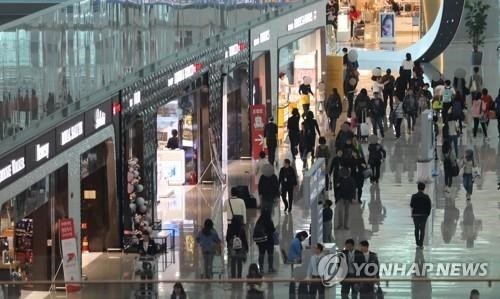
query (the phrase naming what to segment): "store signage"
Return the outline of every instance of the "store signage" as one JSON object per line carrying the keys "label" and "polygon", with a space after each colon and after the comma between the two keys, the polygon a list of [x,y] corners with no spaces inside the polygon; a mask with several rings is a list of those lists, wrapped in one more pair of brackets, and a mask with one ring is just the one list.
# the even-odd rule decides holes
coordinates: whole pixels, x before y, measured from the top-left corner
{"label": "store signage", "polygon": [[34,169],[51,158],[55,155],[55,131],[53,130],[49,132],[34,140],[26,146],[26,166],[28,172]]}
{"label": "store signage", "polygon": [[95,116],[95,121],[94,128],[97,129],[105,125],[106,123],[106,113],[100,110],[101,109],[96,109],[94,114]]}
{"label": "store signage", "polygon": [[298,17],[294,19],[293,23],[289,23],[287,28],[289,32],[290,31],[294,30],[303,26],[316,20],[317,18],[317,11],[313,11]]}
{"label": "store signage", "polygon": [[41,144],[37,144],[35,148],[36,152],[36,162],[38,162],[44,159],[48,159],[49,158],[50,148],[50,143],[46,143],[42,145]]}
{"label": "store signage", "polygon": [[246,48],[246,44],[244,43],[238,43],[228,47],[228,49],[225,54],[225,57],[228,58],[233,56],[241,52]]}
{"label": "store signage", "polygon": [[253,40],[253,44],[254,46],[258,46],[258,45],[268,41],[270,40],[270,30],[266,30],[266,31],[260,33],[258,37]]}
{"label": "store signage", "polygon": [[78,291],[80,288],[79,282],[81,277],[80,270],[78,253],[77,248],[77,244],[75,232],[73,218],[68,218],[66,219],[59,219],[59,230],[62,254],[63,264],[64,279],[66,283],[66,291],[69,293]]}
{"label": "store signage", "polygon": [[108,101],[90,110],[85,113],[85,136],[88,136],[98,130],[102,128],[112,121],[112,117],[111,116],[113,107],[112,106],[112,102]]}
{"label": "store signage", "polygon": [[264,148],[264,130],[266,115],[266,107],[263,103],[258,105],[250,105],[250,117],[251,133],[252,155],[253,159],[259,159],[259,154]]}
{"label": "store signage", "polygon": [[187,79],[192,76],[201,69],[201,64],[192,64],[174,73],[173,84],[177,84],[186,79]]}
{"label": "store signage", "polygon": [[135,91],[137,92],[134,92],[133,96],[130,100],[129,98],[129,107],[132,107],[141,103],[141,93],[140,91]]}
{"label": "store signage", "polygon": [[61,140],[60,145],[63,146],[83,135],[83,121],[79,121],[74,125],[67,129],[61,132]]}
{"label": "store signage", "polygon": [[16,159],[11,160],[9,164],[6,166],[0,169],[0,183],[1,183],[18,173],[25,169],[25,159],[23,156],[22,158]]}
{"label": "store signage", "polygon": [[55,129],[56,130],[57,146],[56,148],[58,153],[80,140],[83,139],[85,131],[84,123],[85,123],[84,119],[84,115],[81,115]]}

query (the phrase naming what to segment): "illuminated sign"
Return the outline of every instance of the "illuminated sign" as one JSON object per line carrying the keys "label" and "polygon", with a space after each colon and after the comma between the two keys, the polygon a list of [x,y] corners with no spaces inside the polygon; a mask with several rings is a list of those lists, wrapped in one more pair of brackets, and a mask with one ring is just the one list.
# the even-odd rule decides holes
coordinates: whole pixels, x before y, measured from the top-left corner
{"label": "illuminated sign", "polygon": [[314,21],[317,19],[317,11],[313,11],[298,17],[294,19],[293,23],[289,23],[287,27],[287,30],[290,31],[294,30],[305,25]]}
{"label": "illuminated sign", "polygon": [[95,118],[95,121],[94,128],[97,129],[105,125],[106,123],[106,113],[103,111],[99,109],[96,109],[94,114]]}
{"label": "illuminated sign", "polygon": [[61,132],[61,140],[60,145],[63,146],[68,143],[74,140],[83,135],[83,121],[79,121],[79,122],[67,129]]}
{"label": "illuminated sign", "polygon": [[17,173],[25,169],[25,160],[23,156],[22,158],[11,160],[9,165],[1,169],[0,170],[0,183],[8,179]]}
{"label": "illuminated sign", "polygon": [[266,31],[260,33],[258,37],[253,40],[253,45],[256,46],[270,40],[270,30],[266,30]]}
{"label": "illuminated sign", "polygon": [[129,101],[129,107],[132,107],[141,103],[141,93],[140,91],[136,91],[133,95],[133,99],[132,97]]}
{"label": "illuminated sign", "polygon": [[50,150],[50,143],[46,143],[42,145],[38,144],[36,146],[36,162],[38,162],[42,160],[42,159],[49,158]]}
{"label": "illuminated sign", "polygon": [[201,65],[199,64],[192,64],[174,73],[174,75],[173,82],[171,78],[167,81],[169,86],[175,84],[177,84],[186,79],[192,76],[201,69]]}
{"label": "illuminated sign", "polygon": [[241,52],[246,48],[246,44],[244,43],[238,43],[228,47],[228,49],[225,53],[225,58],[228,58],[233,56]]}

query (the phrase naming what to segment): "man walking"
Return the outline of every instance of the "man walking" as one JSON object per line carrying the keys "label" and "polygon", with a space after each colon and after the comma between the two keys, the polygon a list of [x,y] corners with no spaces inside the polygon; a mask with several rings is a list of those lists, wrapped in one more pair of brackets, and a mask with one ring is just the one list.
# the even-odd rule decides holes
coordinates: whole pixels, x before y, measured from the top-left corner
{"label": "man walking", "polygon": [[348,272],[345,280],[341,284],[341,299],[348,299],[351,291],[351,298],[356,299],[358,298],[358,293],[359,287],[353,279],[357,278],[356,273],[356,269],[355,265],[360,265],[364,263],[362,251],[355,249],[355,243],[353,239],[347,239],[345,242],[345,246],[343,252],[345,256],[348,268]]}
{"label": "man walking", "polygon": [[412,210],[412,214],[415,230],[414,230],[416,246],[420,249],[423,249],[423,244],[425,233],[426,222],[431,210],[431,201],[428,195],[424,193],[425,187],[425,183],[419,182],[418,185],[418,192],[412,195],[410,206]]}
{"label": "man walking", "polygon": [[270,164],[274,166],[277,143],[278,126],[274,123],[274,118],[270,116],[269,120],[264,129],[264,136],[266,139],[266,144],[268,151],[268,159]]}
{"label": "man walking", "polygon": [[[378,257],[376,253],[369,250],[369,242],[365,240],[360,242],[359,247],[361,252],[363,256],[363,263],[360,267],[358,263],[358,268],[361,273],[358,273],[361,278],[368,279],[374,279],[379,278],[379,264]],[[375,298],[375,281],[368,281],[360,283],[360,299],[371,299]]]}

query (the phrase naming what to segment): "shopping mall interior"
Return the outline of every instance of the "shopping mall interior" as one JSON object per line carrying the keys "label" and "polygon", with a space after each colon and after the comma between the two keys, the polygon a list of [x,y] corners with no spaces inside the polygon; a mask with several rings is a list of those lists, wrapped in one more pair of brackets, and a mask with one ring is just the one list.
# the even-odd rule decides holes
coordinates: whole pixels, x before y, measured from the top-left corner
{"label": "shopping mall interior", "polygon": [[291,0],[272,1],[152,0],[34,0],[27,3],[0,0],[0,298],[46,299],[53,298],[140,298],[352,298],[389,299],[500,298],[500,241],[496,228],[500,223],[500,1],[492,0]]}

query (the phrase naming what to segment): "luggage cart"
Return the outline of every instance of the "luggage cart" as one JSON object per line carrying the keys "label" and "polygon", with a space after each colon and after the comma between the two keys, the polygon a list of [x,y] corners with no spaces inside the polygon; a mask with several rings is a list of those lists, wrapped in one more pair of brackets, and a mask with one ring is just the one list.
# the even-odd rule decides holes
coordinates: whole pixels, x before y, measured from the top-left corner
{"label": "luggage cart", "polygon": [[[157,265],[158,264],[157,257],[148,255],[144,256],[140,256],[136,257],[134,275],[136,281],[147,280],[158,280],[158,276]],[[134,287],[134,299],[158,299],[158,285],[151,283],[145,282],[143,283],[138,283],[138,287]]]}

